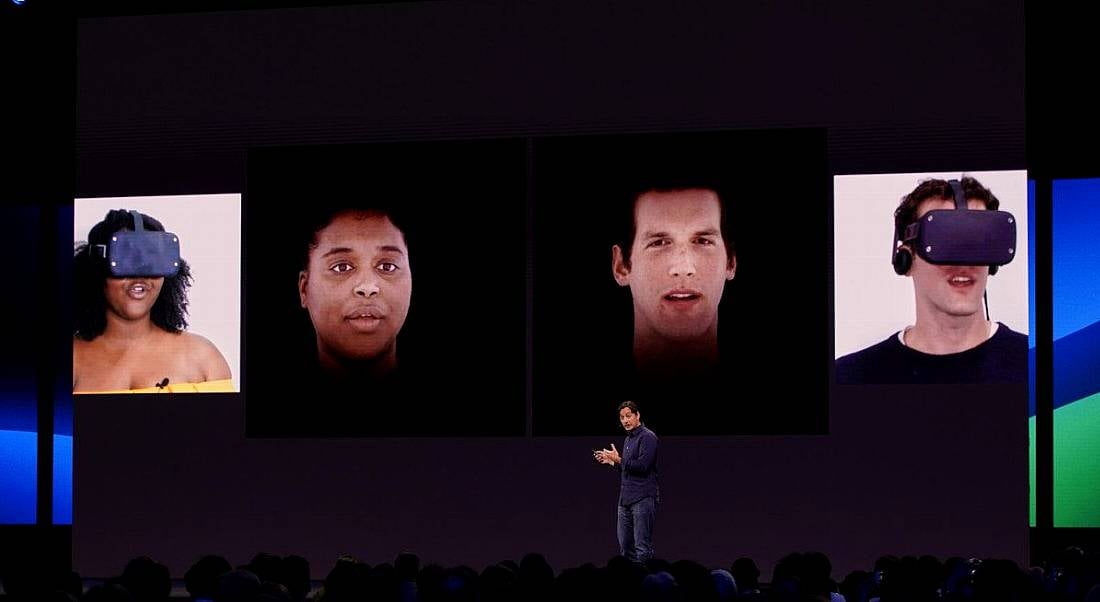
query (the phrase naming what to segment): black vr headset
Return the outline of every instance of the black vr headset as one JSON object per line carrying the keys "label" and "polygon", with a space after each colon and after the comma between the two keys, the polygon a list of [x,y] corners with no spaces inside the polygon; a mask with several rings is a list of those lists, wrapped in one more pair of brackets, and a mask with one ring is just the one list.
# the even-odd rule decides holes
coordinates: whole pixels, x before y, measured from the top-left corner
{"label": "black vr headset", "polygon": [[144,229],[142,215],[136,211],[128,210],[133,219],[133,231],[120,231],[112,234],[108,245],[100,244],[89,246],[89,254],[105,259],[111,277],[171,277],[176,275],[180,266],[179,239],[174,233],[156,231],[148,231]]}
{"label": "black vr headset", "polygon": [[912,248],[923,260],[936,265],[967,265],[972,266],[989,265],[991,275],[996,273],[998,266],[1010,263],[1014,257],[1016,238],[1016,225],[1013,215],[1005,211],[969,210],[966,196],[959,180],[949,180],[953,192],[955,209],[929,211],[917,220],[899,229],[895,227],[892,251],[892,261],[896,274],[905,275],[913,265]]}

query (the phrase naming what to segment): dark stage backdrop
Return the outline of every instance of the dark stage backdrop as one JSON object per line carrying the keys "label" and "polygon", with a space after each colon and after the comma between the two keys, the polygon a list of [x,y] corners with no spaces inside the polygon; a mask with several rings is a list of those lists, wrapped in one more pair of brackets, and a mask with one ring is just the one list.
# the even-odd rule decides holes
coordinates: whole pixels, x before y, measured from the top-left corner
{"label": "dark stage backdrop", "polygon": [[[1024,167],[1023,4],[974,0],[939,11],[917,2],[885,6],[858,2],[780,6],[718,2],[606,4],[583,2],[490,3],[441,2],[90,19],[78,24],[77,197],[244,191],[248,149],[275,145],[763,128],[825,128],[830,173],[1011,169]],[[245,439],[243,395],[76,399],[74,411],[74,567],[85,575],[116,575],[130,556],[149,553],[180,575],[202,553],[216,551],[240,563],[257,550],[305,554],[322,576],[338,553],[352,552],[375,564],[406,548],[431,561],[482,565],[536,550],[559,568],[613,555],[616,475],[591,462],[589,449],[615,439],[531,437],[531,384],[515,403],[526,405],[525,436],[487,438]],[[879,553],[958,554],[1026,559],[1026,392],[1019,388],[848,388],[829,391],[824,380],[815,394],[829,402],[827,435],[663,438],[661,462],[662,500],[655,537],[658,555],[726,565],[740,554],[754,556],[766,572],[787,551],[818,549],[830,554],[837,574],[869,565]],[[777,361],[762,378],[761,400],[785,395],[784,381],[798,378]],[[832,303],[830,292],[808,302],[807,316]],[[798,339],[804,316],[791,315],[785,335]],[[814,267],[833,246],[805,249]],[[526,383],[532,383],[531,331],[527,332]]]}
{"label": "dark stage backdrop", "polygon": [[[135,554],[148,553],[180,574],[203,553],[215,552],[241,564],[259,550],[307,556],[317,577],[327,573],[338,554],[351,553],[372,564],[391,560],[398,551],[415,550],[427,561],[478,567],[541,550],[558,569],[590,561],[602,563],[616,552],[615,529],[616,472],[591,460],[589,450],[622,438],[306,439],[246,439],[240,397],[190,396],[97,399],[94,411],[77,400],[74,535],[74,566],[84,575],[114,575]],[[711,566],[727,566],[740,555],[754,556],[766,575],[782,554],[816,549],[828,553],[838,574],[870,566],[883,553],[1006,557],[1023,563],[1027,555],[1026,434],[1021,424],[1027,401],[1020,387],[933,387],[909,390],[870,386],[849,388],[833,398],[829,436],[708,438],[662,437],[660,452],[661,497],[655,533],[657,555],[671,559],[692,558]]]}

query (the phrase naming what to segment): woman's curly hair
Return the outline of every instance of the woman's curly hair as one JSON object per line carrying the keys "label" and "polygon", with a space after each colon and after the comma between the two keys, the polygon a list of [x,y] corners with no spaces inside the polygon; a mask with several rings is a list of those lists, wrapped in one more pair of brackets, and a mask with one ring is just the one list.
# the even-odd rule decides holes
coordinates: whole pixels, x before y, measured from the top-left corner
{"label": "woman's curly hair", "polygon": [[[88,235],[88,241],[77,243],[74,247],[74,278],[76,302],[74,316],[74,336],[89,342],[102,334],[106,327],[106,301],[104,295],[104,288],[109,272],[105,258],[93,256],[90,250],[97,245],[107,245],[111,235],[122,230],[133,230],[133,218],[131,213],[125,210],[111,210],[102,221],[93,226]],[[160,292],[151,310],[151,320],[157,326],[168,332],[180,332],[187,328],[187,289],[193,281],[188,264],[181,259],[177,275],[166,277]],[[142,216],[144,230],[165,231],[163,225],[157,220],[145,214],[138,214]]]}

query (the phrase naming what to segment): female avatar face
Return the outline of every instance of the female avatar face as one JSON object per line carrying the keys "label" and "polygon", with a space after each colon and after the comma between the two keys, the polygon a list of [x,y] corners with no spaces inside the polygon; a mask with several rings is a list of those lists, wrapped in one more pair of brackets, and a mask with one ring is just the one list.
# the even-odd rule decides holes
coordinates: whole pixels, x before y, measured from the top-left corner
{"label": "female avatar face", "polygon": [[323,366],[350,362],[382,359],[396,354],[396,338],[407,317],[411,296],[412,277],[404,235],[386,215],[370,212],[345,212],[338,215],[317,233],[310,251],[307,269],[300,273],[299,282],[300,303],[309,313],[316,335],[319,357]]}

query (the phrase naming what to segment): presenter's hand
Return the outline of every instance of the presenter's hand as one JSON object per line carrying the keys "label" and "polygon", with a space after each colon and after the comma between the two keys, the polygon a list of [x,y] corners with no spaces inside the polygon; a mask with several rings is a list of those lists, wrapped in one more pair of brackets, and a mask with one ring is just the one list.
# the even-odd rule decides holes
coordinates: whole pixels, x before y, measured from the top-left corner
{"label": "presenter's hand", "polygon": [[593,456],[599,463],[604,464],[611,464],[612,462],[608,459],[606,454],[608,450],[593,450]]}
{"label": "presenter's hand", "polygon": [[614,465],[621,461],[620,457],[613,444],[612,444],[610,449],[594,450],[594,456],[597,461],[603,464]]}
{"label": "presenter's hand", "polygon": [[602,450],[606,452],[605,455],[612,464],[618,464],[622,461],[621,457],[619,453],[613,444],[611,444],[611,450]]}

